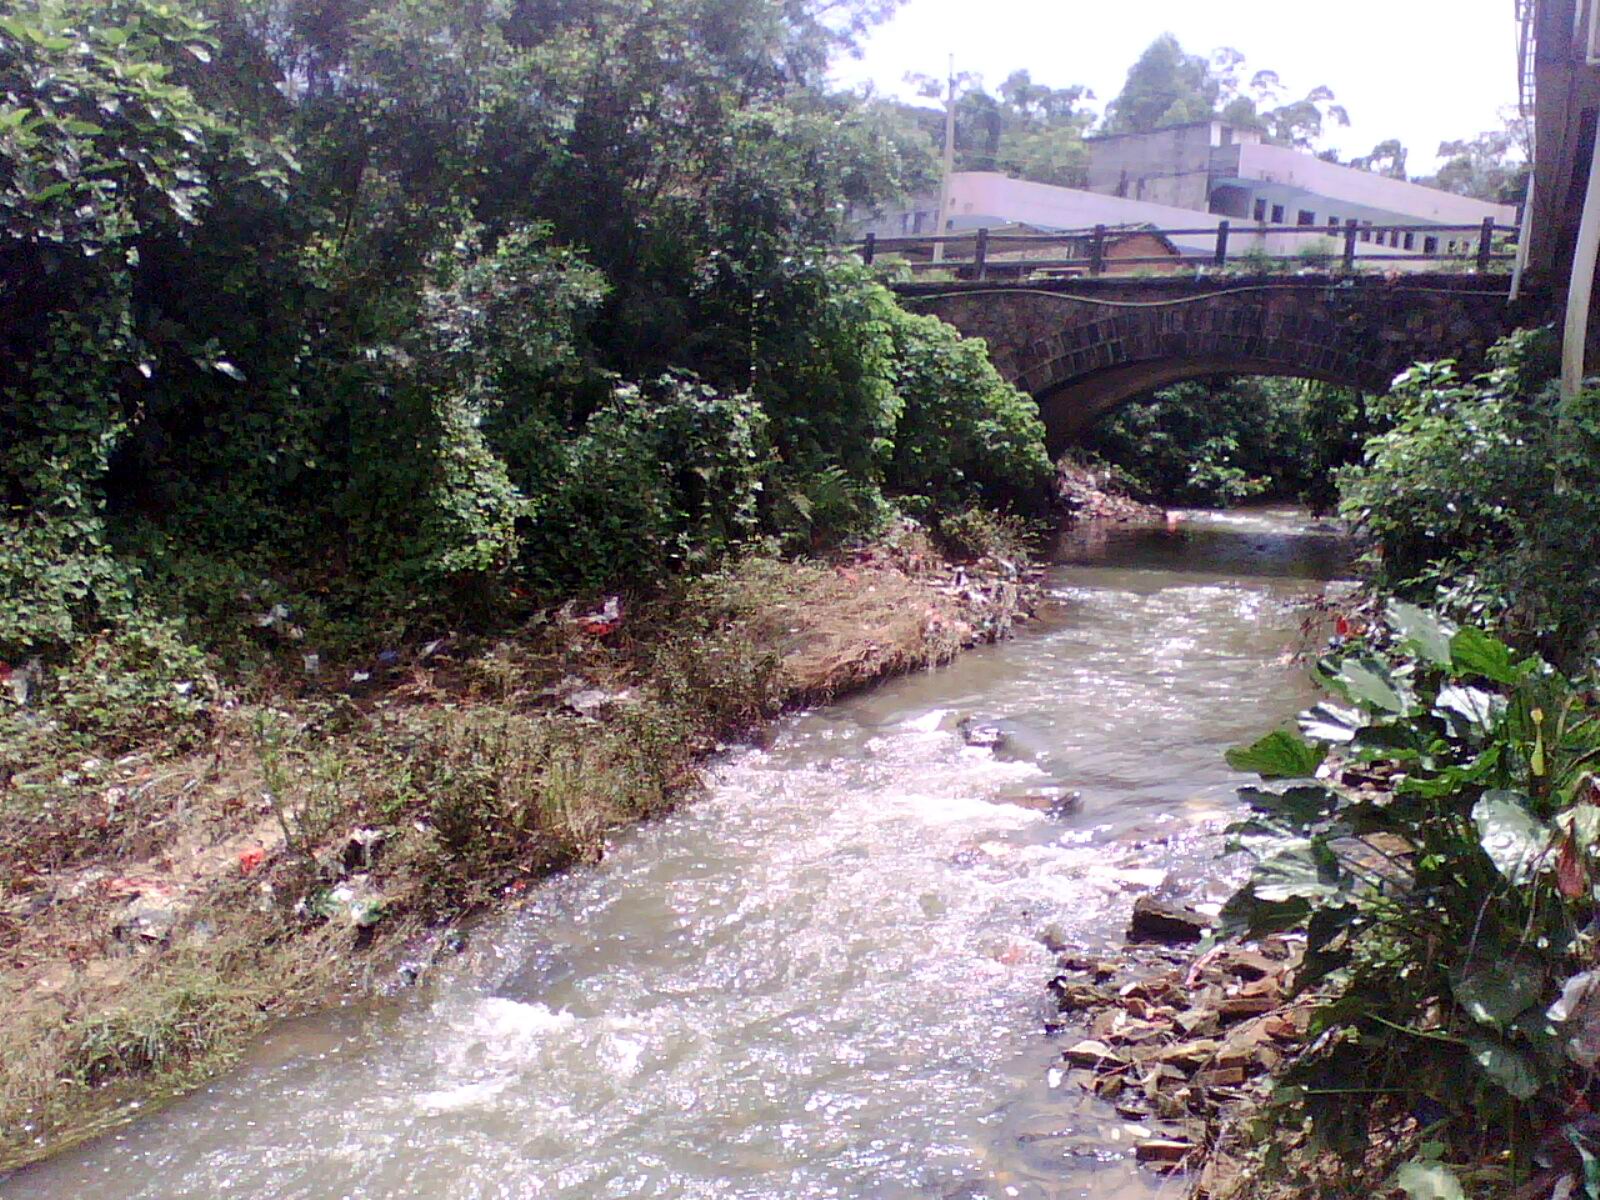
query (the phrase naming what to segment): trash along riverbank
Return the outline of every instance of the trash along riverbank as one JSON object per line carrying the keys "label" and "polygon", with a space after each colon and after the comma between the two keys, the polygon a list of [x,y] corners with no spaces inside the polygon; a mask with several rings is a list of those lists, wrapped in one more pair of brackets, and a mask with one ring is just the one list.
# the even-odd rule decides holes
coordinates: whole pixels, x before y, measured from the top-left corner
{"label": "trash along riverbank", "polygon": [[255,682],[216,705],[211,733],[199,750],[152,745],[113,758],[47,763],[11,777],[0,813],[0,863],[8,880],[0,902],[0,996],[13,1049],[0,1064],[0,1169],[14,1168],[116,1125],[216,1074],[262,1028],[300,1012],[408,988],[463,946],[462,925],[476,914],[522,900],[552,871],[601,858],[616,828],[665,812],[699,787],[701,760],[731,740],[755,737],[782,710],[837,698],[886,676],[944,663],[965,647],[1001,638],[1030,615],[1038,589],[1026,562],[997,552],[960,565],[946,560],[916,526],[904,525],[882,541],[820,563],[754,558],[633,605],[616,596],[585,610],[569,605],[497,636],[455,634],[353,664],[323,664],[318,685]]}

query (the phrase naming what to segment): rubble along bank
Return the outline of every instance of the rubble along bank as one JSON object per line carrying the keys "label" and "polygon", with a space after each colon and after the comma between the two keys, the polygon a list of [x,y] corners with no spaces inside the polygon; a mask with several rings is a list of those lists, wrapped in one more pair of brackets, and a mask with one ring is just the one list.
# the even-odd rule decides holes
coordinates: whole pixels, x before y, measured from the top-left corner
{"label": "rubble along bank", "polygon": [[17,1167],[103,1130],[217,1072],[266,1023],[332,1002],[400,991],[457,946],[462,917],[518,898],[554,869],[602,856],[608,831],[664,811],[695,790],[698,762],[730,737],[752,735],[786,707],[824,701],[890,675],[944,662],[966,646],[999,638],[1030,613],[1036,591],[1026,569],[1002,557],[952,566],[914,529],[823,564],[754,559],[637,606],[550,612],[498,637],[460,635],[324,673],[339,685],[231,697],[201,753],[151,746],[113,760],[47,764],[12,778],[0,817],[0,850],[9,868],[0,916],[0,989],[19,1052],[0,1066],[0,1166]]}
{"label": "rubble along bank", "polygon": [[1109,1103],[1128,1124],[1136,1159],[1154,1172],[1187,1174],[1190,1200],[1216,1200],[1235,1195],[1244,1164],[1225,1149],[1240,1118],[1268,1100],[1275,1070],[1305,1045],[1312,1001],[1294,996],[1294,974],[1303,954],[1303,937],[1275,935],[1254,946],[1223,942],[1201,953],[1195,944],[1206,922],[1191,910],[1192,936],[1168,918],[1184,911],[1161,905],[1160,914],[1136,908],[1127,949],[1113,959],[1061,951],[1051,989],[1062,1016],[1051,1028],[1064,1036],[1063,1082]]}

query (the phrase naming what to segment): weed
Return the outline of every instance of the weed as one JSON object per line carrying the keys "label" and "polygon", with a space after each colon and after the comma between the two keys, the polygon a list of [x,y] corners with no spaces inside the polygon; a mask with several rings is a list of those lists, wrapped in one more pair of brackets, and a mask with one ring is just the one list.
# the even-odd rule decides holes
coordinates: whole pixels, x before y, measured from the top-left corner
{"label": "weed", "polygon": [[1039,544],[1040,530],[1037,524],[1020,517],[980,508],[972,508],[940,519],[937,528],[938,540],[943,549],[955,557],[968,560],[987,558],[1002,559],[1014,563],[1024,562]]}

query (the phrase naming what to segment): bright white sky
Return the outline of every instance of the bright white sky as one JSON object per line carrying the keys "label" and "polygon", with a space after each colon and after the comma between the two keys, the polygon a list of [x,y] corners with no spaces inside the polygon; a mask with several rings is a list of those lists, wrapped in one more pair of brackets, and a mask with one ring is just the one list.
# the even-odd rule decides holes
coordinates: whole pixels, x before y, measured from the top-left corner
{"label": "bright white sky", "polygon": [[1247,56],[1246,72],[1270,67],[1281,75],[1287,96],[1298,99],[1320,83],[1330,86],[1353,119],[1350,128],[1331,127],[1325,143],[1349,156],[1368,153],[1377,142],[1398,136],[1411,152],[1408,169],[1414,175],[1433,171],[1439,141],[1470,136],[1500,126],[1499,110],[1516,102],[1516,33],[1511,0],[1118,0],[908,0],[894,18],[870,33],[862,59],[843,61],[835,74],[843,85],[873,81],[883,93],[912,97],[902,78],[910,71],[943,77],[950,52],[956,54],[956,70],[979,73],[990,92],[1014,69],[1027,68],[1035,81],[1057,87],[1083,83],[1095,91],[1097,113],[1120,91],[1128,68],[1154,37],[1170,30],[1191,54],[1231,45]]}

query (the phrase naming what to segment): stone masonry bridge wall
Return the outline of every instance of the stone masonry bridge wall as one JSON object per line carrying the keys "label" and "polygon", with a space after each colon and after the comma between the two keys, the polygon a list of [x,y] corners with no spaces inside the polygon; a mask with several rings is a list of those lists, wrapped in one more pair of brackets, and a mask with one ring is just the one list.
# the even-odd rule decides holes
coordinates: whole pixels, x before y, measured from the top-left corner
{"label": "stone masonry bridge wall", "polygon": [[895,288],[908,307],[938,316],[969,336],[984,338],[999,372],[1038,400],[1053,454],[1068,448],[1101,416],[1141,394],[1176,382],[1220,373],[1281,375],[1320,380],[1380,393],[1413,361],[1452,357],[1473,372],[1491,343],[1518,325],[1540,320],[1541,314],[1508,308],[1504,283],[1493,276],[1414,276],[1396,278],[1317,276],[1257,277],[1232,280],[1086,279],[1006,286],[981,283],[912,283]]}

